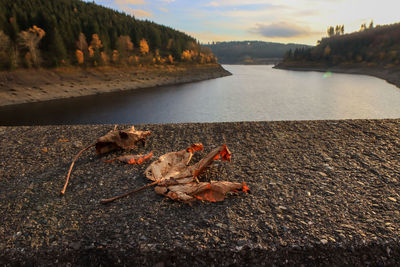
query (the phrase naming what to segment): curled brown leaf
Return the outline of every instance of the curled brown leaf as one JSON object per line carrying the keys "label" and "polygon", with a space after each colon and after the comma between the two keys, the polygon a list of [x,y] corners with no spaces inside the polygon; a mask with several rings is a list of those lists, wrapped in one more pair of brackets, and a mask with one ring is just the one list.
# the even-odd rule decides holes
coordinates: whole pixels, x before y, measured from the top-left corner
{"label": "curled brown leaf", "polygon": [[130,129],[120,130],[115,129],[111,131],[105,135],[97,139],[95,146],[97,154],[102,154],[110,152],[119,149],[128,150],[136,148],[137,144],[140,142],[145,142],[147,136],[148,136],[152,133],[149,131],[136,131],[133,125]]}
{"label": "curled brown leaf", "polygon": [[[117,130],[117,126],[116,128],[105,135],[97,139],[96,143],[88,146],[79,151],[77,155],[73,159],[66,177],[66,181],[62,190],[60,194],[64,194],[66,190],[74,164],[81,154],[86,151],[92,147],[96,147],[96,154],[102,154],[107,153],[117,149],[127,150],[136,148],[138,142],[145,142],[147,136],[152,133],[149,131],[136,131],[133,125],[130,129],[122,130]],[[140,159],[137,160],[141,161]]]}

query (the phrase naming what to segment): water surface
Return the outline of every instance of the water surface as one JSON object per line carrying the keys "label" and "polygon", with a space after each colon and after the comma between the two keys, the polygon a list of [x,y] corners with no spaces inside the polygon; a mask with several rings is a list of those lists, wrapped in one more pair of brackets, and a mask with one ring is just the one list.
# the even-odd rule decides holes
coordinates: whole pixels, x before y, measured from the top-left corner
{"label": "water surface", "polygon": [[73,124],[127,123],[131,124],[146,123],[207,122],[239,121],[282,120],[357,119],[400,118],[400,89],[378,78],[363,75],[341,74],[324,75],[319,72],[290,71],[273,69],[272,66],[224,65],[234,75],[206,81],[180,85],[154,88],[149,88],[91,96],[18,105],[0,108],[0,125]]}

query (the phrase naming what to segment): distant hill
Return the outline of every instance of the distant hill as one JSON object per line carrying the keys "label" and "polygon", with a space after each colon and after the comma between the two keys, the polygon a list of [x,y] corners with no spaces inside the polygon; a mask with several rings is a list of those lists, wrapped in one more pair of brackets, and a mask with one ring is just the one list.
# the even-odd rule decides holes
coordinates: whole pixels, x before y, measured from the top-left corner
{"label": "distant hill", "polygon": [[400,23],[378,26],[374,27],[372,23],[368,29],[364,23],[361,27],[360,31],[347,34],[331,34],[331,37],[323,38],[316,47],[305,49],[295,49],[286,53],[282,66],[306,66],[310,67],[315,66],[342,66],[346,67],[358,65],[356,67],[383,67],[385,68],[400,67]]}
{"label": "distant hill", "polygon": [[226,64],[267,64],[274,63],[281,60],[284,57],[285,53],[291,49],[293,50],[299,48],[307,48],[311,47],[307,45],[295,44],[286,44],[270,42],[256,41],[232,41],[230,42],[218,42],[213,44],[205,45],[207,47],[211,48],[212,52],[218,59],[219,63]]}
{"label": "distant hill", "polygon": [[117,64],[133,64],[158,63],[184,60],[202,62],[209,61],[213,58],[205,50],[200,47],[194,38],[171,28],[148,21],[137,20],[132,16],[98,5],[77,0],[0,0],[0,69],[11,69],[21,67],[49,67],[63,65],[87,65],[91,66]]}

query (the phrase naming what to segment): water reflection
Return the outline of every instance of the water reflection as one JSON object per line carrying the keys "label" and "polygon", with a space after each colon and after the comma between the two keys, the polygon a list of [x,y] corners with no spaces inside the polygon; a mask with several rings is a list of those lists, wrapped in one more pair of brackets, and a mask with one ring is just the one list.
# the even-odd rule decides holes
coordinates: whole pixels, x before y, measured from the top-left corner
{"label": "water reflection", "polygon": [[400,89],[379,79],[370,76],[309,72],[298,72],[272,69],[272,66],[250,66],[228,65],[225,68],[232,72],[233,76],[195,83],[157,88],[143,89],[99,95],[12,106],[0,108],[0,125],[67,124],[132,123],[206,122],[231,121],[284,120],[395,118],[400,118]]}

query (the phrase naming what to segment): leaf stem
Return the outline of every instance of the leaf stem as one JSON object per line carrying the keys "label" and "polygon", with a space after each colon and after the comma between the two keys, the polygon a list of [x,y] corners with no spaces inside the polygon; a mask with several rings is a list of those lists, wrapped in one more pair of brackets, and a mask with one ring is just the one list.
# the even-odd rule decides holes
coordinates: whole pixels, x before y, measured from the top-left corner
{"label": "leaf stem", "polygon": [[78,159],[81,154],[92,147],[96,146],[94,145],[96,144],[92,144],[79,151],[78,153],[74,158],[71,164],[67,175],[65,184],[61,192],[62,196],[65,193],[69,180],[71,172],[76,160]]}

